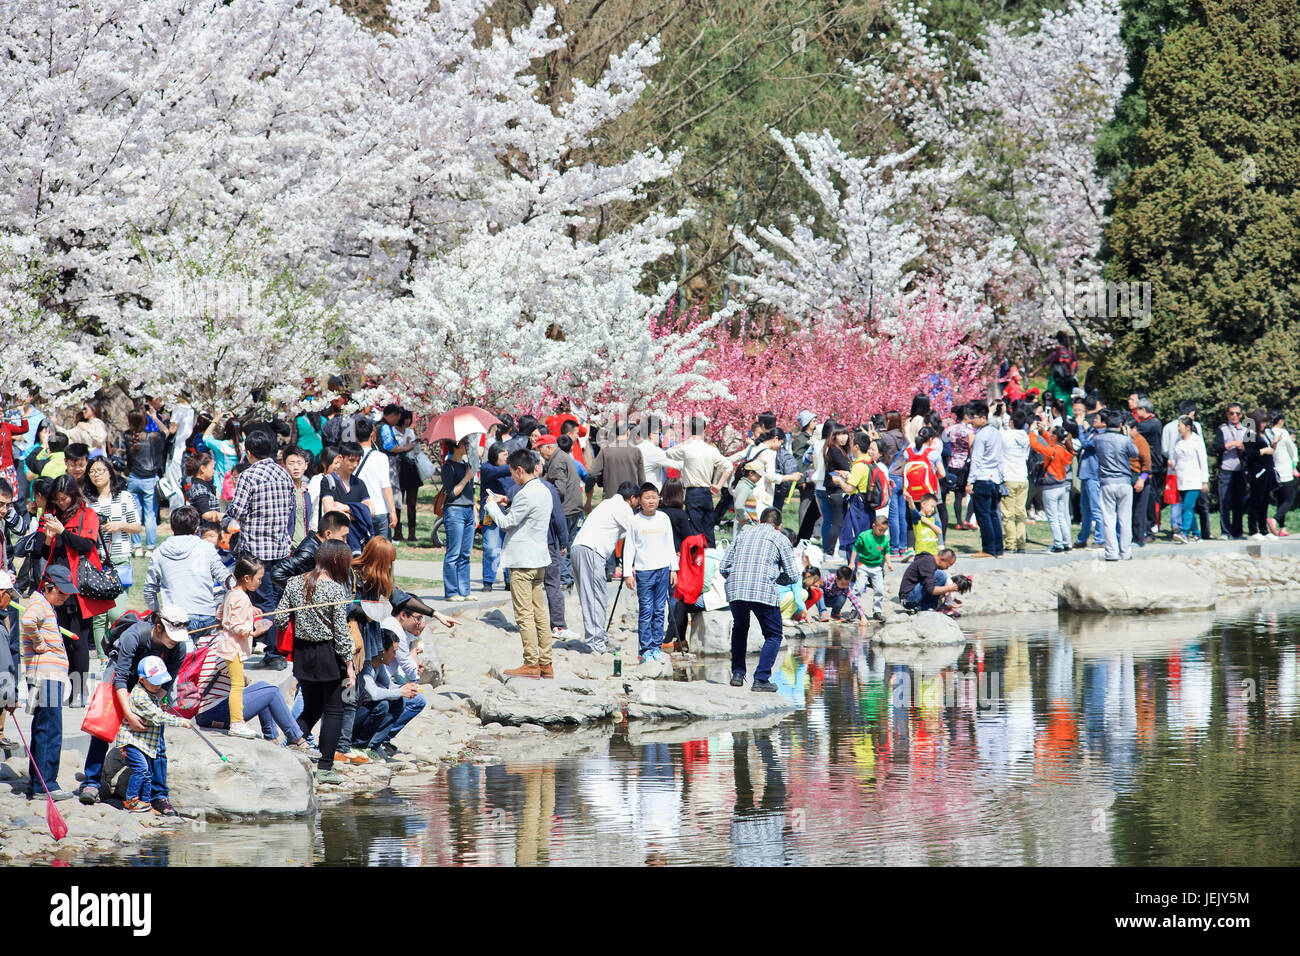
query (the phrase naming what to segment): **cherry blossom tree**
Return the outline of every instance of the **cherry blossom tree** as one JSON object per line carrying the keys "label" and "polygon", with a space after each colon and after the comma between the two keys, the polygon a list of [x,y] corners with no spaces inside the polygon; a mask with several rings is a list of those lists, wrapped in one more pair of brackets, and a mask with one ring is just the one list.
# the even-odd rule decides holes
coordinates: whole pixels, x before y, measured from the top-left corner
{"label": "cherry blossom tree", "polygon": [[891,114],[909,145],[896,153],[873,157],[854,156],[826,134],[775,135],[818,200],[823,230],[814,229],[812,218],[793,217],[789,229],[759,228],[753,241],[737,236],[753,260],[745,275],[736,277],[751,297],[795,315],[878,297],[887,307],[910,303],[937,281],[948,300],[968,306],[987,305],[978,314],[984,340],[1035,347],[1067,320],[1086,319],[1095,329],[1101,316],[1075,316],[1069,289],[1086,285],[1098,275],[1100,238],[1108,192],[1092,158],[1098,131],[1111,115],[1125,81],[1117,0],[1075,0],[1062,10],[1046,12],[1038,22],[991,26],[964,54],[980,78],[974,83],[958,82],[950,38],[929,34],[913,6],[892,11],[898,35],[882,58],[857,65],[854,82],[864,98]]}
{"label": "cherry blossom tree", "polygon": [[[941,411],[981,390],[990,364],[988,357],[967,335],[972,322],[962,311],[932,290],[913,303],[898,306],[894,314],[886,316],[883,308],[842,307],[813,321],[778,315],[763,338],[736,337],[716,325],[710,332],[710,349],[704,354],[718,379],[726,382],[729,394],[700,402],[680,393],[662,395],[656,404],[678,419],[694,414],[705,414],[715,437],[744,432],[763,410],[774,410],[781,421],[792,422],[803,408],[854,426],[889,408],[906,407],[917,392],[931,394],[934,408]],[[699,321],[697,309],[677,315],[667,314],[658,319],[660,334],[671,339]]]}

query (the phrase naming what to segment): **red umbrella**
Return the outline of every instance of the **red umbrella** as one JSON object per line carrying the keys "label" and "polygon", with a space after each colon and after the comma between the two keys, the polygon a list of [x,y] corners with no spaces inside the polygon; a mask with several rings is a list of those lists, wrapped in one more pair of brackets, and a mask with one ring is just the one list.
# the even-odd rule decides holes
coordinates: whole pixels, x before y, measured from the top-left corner
{"label": "red umbrella", "polygon": [[446,440],[456,442],[473,433],[486,432],[493,424],[500,424],[500,420],[490,412],[475,406],[463,406],[446,412],[434,418],[430,423],[424,434],[424,441]]}

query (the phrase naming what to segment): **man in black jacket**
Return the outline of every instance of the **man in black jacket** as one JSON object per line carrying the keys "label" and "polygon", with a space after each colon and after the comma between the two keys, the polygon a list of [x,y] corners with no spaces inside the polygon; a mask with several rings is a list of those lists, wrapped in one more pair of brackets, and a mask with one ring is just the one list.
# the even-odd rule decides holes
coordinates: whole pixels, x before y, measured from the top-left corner
{"label": "man in black jacket", "polygon": [[[112,682],[119,709],[132,730],[142,732],[145,726],[130,709],[129,693],[138,681],[138,666],[145,657],[154,656],[161,658],[169,673],[176,676],[185,656],[183,645],[187,638],[188,618],[184,610],[174,605],[166,605],[153,615],[153,621],[142,621],[130,627],[120,635],[112,649],[104,679]],[[84,782],[76,793],[83,804],[91,805],[99,801],[103,768],[108,746],[107,742],[92,736],[89,744],[84,770]],[[157,812],[166,816],[176,815],[168,799],[165,747],[160,739],[157,757],[150,760],[152,775],[152,793],[146,795]],[[168,683],[165,688],[169,694],[173,685]]]}
{"label": "man in black jacket", "polygon": [[1163,424],[1155,415],[1154,404],[1149,398],[1139,397],[1134,415],[1138,432],[1147,442],[1150,448],[1151,468],[1148,492],[1144,493],[1146,510],[1145,523],[1140,524],[1135,513],[1133,524],[1134,529],[1145,528],[1144,541],[1135,541],[1138,545],[1154,540],[1154,532],[1159,530],[1156,511],[1157,503],[1163,495],[1166,465],[1162,449]]}
{"label": "man in black jacket", "polygon": [[272,581],[277,589],[283,589],[290,578],[311,572],[315,566],[316,553],[321,542],[328,540],[347,541],[351,523],[350,517],[342,512],[330,511],[322,515],[319,524],[319,532],[309,530],[290,555],[274,567],[271,572]]}

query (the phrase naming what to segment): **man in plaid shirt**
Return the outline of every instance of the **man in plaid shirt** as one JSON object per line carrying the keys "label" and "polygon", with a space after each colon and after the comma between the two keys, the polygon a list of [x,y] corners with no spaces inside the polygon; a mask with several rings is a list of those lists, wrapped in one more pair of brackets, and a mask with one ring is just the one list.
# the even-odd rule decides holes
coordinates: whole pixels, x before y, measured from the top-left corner
{"label": "man in plaid shirt", "polygon": [[[227,515],[239,522],[242,547],[263,562],[265,569],[261,585],[251,596],[252,603],[265,613],[273,612],[279,602],[281,588],[274,583],[276,567],[289,556],[292,546],[291,530],[295,508],[295,491],[292,477],[276,462],[277,443],[273,433],[259,430],[249,434],[245,444],[246,457],[254,463],[239,476]],[[266,648],[263,665],[272,669],[285,669],[287,660],[276,651],[277,628],[273,625],[265,634]]]}
{"label": "man in plaid shirt", "polygon": [[719,572],[726,578],[725,594],[733,613],[731,686],[743,686],[750,614],[757,616],[765,640],[750,690],[771,693],[776,689],[769,679],[783,637],[778,582],[783,577],[785,583],[798,581],[800,576],[789,540],[780,530],[782,512],[770,507],[762,512],[759,522],[745,525],[727,552]]}

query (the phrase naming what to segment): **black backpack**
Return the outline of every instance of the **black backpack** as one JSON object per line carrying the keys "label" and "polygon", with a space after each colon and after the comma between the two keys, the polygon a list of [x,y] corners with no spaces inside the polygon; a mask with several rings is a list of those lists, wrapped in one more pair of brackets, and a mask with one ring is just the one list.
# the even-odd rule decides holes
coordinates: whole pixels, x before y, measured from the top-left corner
{"label": "black backpack", "polygon": [[1045,456],[1031,447],[1027,462],[1028,479],[1031,485],[1037,485],[1041,483],[1044,474],[1045,466]]}
{"label": "black backpack", "polygon": [[105,658],[114,656],[116,644],[121,637],[126,631],[140,623],[153,624],[153,612],[148,610],[142,611],[129,610],[124,612],[108,629],[102,641],[102,650]]}

